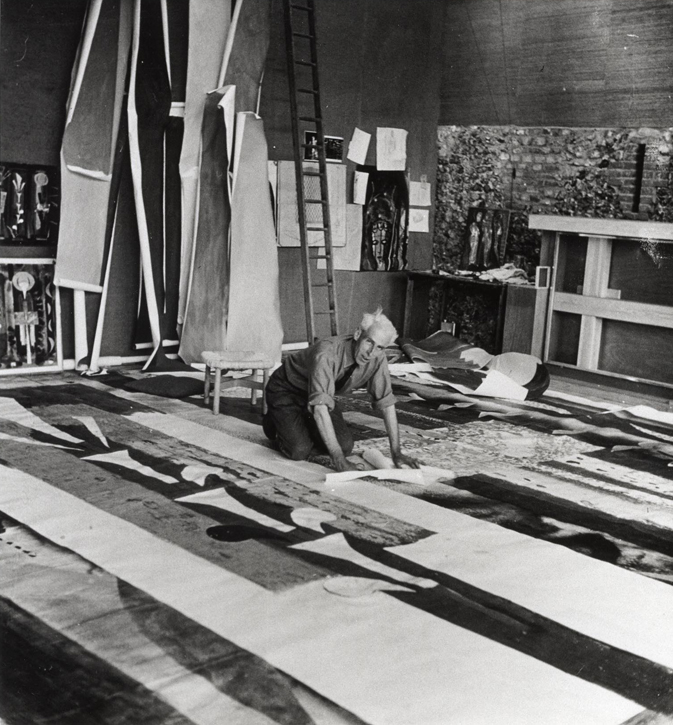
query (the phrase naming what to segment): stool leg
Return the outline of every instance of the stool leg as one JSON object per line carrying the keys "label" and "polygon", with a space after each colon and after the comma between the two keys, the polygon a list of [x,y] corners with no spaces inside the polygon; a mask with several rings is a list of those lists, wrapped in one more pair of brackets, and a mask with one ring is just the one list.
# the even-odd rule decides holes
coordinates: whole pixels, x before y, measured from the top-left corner
{"label": "stool leg", "polygon": [[219,414],[220,401],[221,381],[221,376],[222,372],[221,368],[216,368],[215,374],[214,395],[213,408],[213,412],[215,415]]}
{"label": "stool leg", "polygon": [[269,370],[264,368],[263,372],[262,395],[262,402],[263,414],[267,414],[266,390],[269,378]]}
{"label": "stool leg", "polygon": [[254,385],[257,381],[258,383],[259,371],[255,369],[252,373],[252,379],[253,385],[251,389],[251,403],[254,407],[256,405],[257,401],[258,390]]}
{"label": "stool leg", "polygon": [[204,389],[204,401],[205,405],[209,405],[210,399],[210,385],[211,381],[210,380],[211,370],[209,366],[206,366],[205,370]]}

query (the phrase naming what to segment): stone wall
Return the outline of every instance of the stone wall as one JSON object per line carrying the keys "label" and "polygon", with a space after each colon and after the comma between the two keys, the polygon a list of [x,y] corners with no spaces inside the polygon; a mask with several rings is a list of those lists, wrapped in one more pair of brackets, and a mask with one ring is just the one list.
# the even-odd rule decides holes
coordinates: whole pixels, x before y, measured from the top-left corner
{"label": "stone wall", "polygon": [[[459,267],[467,209],[474,205],[503,206],[512,210],[506,260],[520,259],[531,274],[539,260],[539,234],[527,229],[528,213],[537,213],[673,221],[673,129],[575,128],[495,126],[440,126],[438,130],[439,161],[436,189],[436,212],[433,261],[435,269],[449,271]],[[639,154],[644,159],[639,208],[633,210]]]}

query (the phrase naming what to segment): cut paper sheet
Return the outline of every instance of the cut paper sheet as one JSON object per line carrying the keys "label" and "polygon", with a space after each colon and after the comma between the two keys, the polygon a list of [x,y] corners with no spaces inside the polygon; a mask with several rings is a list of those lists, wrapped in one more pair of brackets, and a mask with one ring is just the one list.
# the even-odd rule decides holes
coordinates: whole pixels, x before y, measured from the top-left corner
{"label": "cut paper sheet", "polygon": [[315,540],[293,545],[291,549],[316,553],[350,562],[370,571],[397,581],[404,584],[412,584],[424,588],[431,588],[438,586],[436,582],[428,578],[416,577],[394,568],[390,567],[364,555],[354,549],[350,546],[343,533],[337,533]]}
{"label": "cut paper sheet", "polygon": [[411,181],[409,191],[409,202],[410,206],[422,207],[425,206],[431,206],[431,183],[427,182],[423,182]]}
{"label": "cut paper sheet", "polygon": [[189,281],[197,219],[198,187],[200,172],[202,122],[207,93],[216,87],[230,25],[231,11],[231,0],[199,0],[199,3],[189,3],[188,55],[184,123],[184,136],[180,159],[180,175],[182,179],[182,236],[179,320],[183,321],[188,298]]}
{"label": "cut paper sheet", "polygon": [[[347,238],[345,247],[333,247],[333,265],[335,270],[341,270],[360,271],[361,261],[363,218],[362,207],[356,204],[350,204],[346,205]],[[326,269],[326,261],[320,258],[317,262],[317,269]],[[324,248],[322,248],[320,253],[324,252]]]}
{"label": "cut paper sheet", "polygon": [[121,118],[132,30],[132,3],[105,2],[97,0],[90,4],[75,65],[60,156],[61,181],[60,230],[55,271],[56,285],[77,289],[101,292],[112,176],[117,139]]}
{"label": "cut paper sheet", "polygon": [[325,479],[326,485],[332,485],[366,477],[373,477],[380,480],[396,481],[421,485],[425,485],[423,475],[420,469],[405,469],[390,468],[384,469],[347,471],[331,473],[326,474]]}
{"label": "cut paper sheet", "polygon": [[153,478],[168,484],[178,483],[178,480],[173,477],[161,473],[132,459],[127,450],[123,450],[83,457],[82,460],[94,462],[108,463],[136,471],[141,474],[148,477]]}
{"label": "cut paper sheet", "polygon": [[294,530],[295,527],[278,521],[243,504],[229,494],[223,489],[213,489],[207,491],[201,492],[176,499],[177,502],[183,503],[200,504],[212,506],[243,517],[253,521],[265,527],[272,528],[281,532],[288,532]]}
{"label": "cut paper sheet", "polygon": [[0,418],[65,441],[74,444],[81,445],[83,441],[51,425],[30,411],[25,408],[17,401],[11,398],[2,397],[0,400]]}
{"label": "cut paper sheet", "polygon": [[409,208],[409,232],[429,232],[429,210],[425,209]]}
{"label": "cut paper sheet", "polygon": [[326,591],[339,596],[349,598],[357,598],[368,597],[380,591],[414,591],[405,586],[380,580],[363,577],[337,576],[325,580],[323,586]]}
{"label": "cut paper sheet", "polygon": [[230,273],[229,302],[225,350],[252,350],[273,362],[280,361],[283,333],[280,313],[278,256],[276,242],[276,235],[268,183],[268,150],[262,119],[254,113],[237,113],[233,193],[231,208]]}
{"label": "cut paper sheet", "polygon": [[363,165],[366,163],[366,159],[371,138],[371,134],[367,133],[356,127],[353,132],[348,148],[347,159],[357,164]]}
{"label": "cut paper sheet", "polygon": [[426,486],[440,480],[451,480],[455,478],[454,472],[449,470],[420,464],[420,469],[395,468],[392,460],[376,449],[370,448],[362,452],[362,458],[369,464],[376,467],[372,470],[356,471],[348,471],[325,474],[325,484],[336,484],[369,476],[382,480],[389,480]]}
{"label": "cut paper sheet", "polygon": [[364,205],[366,201],[367,186],[369,177],[367,172],[354,171],[353,190],[353,203],[357,205]]}
{"label": "cut paper sheet", "polygon": [[377,128],[377,153],[376,166],[378,170],[403,171],[406,169],[406,159],[407,157],[406,148],[408,132],[403,129],[383,127]]}
{"label": "cut paper sheet", "polygon": [[472,394],[488,397],[505,398],[512,400],[524,401],[529,391],[515,382],[511,378],[496,370],[489,370],[484,380]]}

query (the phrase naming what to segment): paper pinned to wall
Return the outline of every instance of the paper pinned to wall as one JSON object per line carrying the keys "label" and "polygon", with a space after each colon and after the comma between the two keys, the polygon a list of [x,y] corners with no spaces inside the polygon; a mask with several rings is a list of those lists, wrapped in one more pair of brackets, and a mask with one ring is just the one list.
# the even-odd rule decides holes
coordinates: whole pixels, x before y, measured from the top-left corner
{"label": "paper pinned to wall", "polygon": [[377,129],[377,170],[404,171],[406,167],[406,148],[408,132],[404,129],[381,127]]}
{"label": "paper pinned to wall", "polygon": [[410,208],[409,213],[409,232],[429,232],[429,210],[423,209]]}
{"label": "paper pinned to wall", "polygon": [[347,159],[359,164],[364,165],[366,161],[367,154],[371,138],[371,134],[367,133],[356,127],[353,132],[351,140],[348,148]]}
{"label": "paper pinned to wall", "polygon": [[[348,204],[346,208],[347,226],[347,239],[345,247],[333,247],[333,267],[337,270],[341,270],[360,271],[361,265],[362,236],[363,224],[363,215],[362,206],[355,204]],[[326,269],[326,264],[325,260],[319,259],[317,263],[318,269]],[[320,253],[324,253],[324,248],[322,248]]]}
{"label": "paper pinned to wall", "polygon": [[409,204],[412,206],[431,206],[431,182],[422,182],[410,181],[409,198]]}
{"label": "paper pinned to wall", "polygon": [[[278,245],[284,247],[300,247],[300,234],[298,216],[296,176],[294,161],[278,161],[277,229]],[[327,173],[332,239],[332,247],[343,247],[346,243],[346,164],[328,164]],[[317,177],[307,176],[304,179],[304,191],[307,199],[316,199],[320,197],[319,181]],[[322,226],[322,213],[318,205],[307,205],[307,218],[308,226]],[[309,232],[308,237],[309,246],[324,246],[324,236],[322,232]],[[312,171],[317,170],[317,163],[304,161],[304,169]]]}
{"label": "paper pinned to wall", "polygon": [[368,184],[369,174],[365,172],[355,171],[354,175],[353,192],[353,203],[357,205],[364,205],[366,200],[367,184]]}

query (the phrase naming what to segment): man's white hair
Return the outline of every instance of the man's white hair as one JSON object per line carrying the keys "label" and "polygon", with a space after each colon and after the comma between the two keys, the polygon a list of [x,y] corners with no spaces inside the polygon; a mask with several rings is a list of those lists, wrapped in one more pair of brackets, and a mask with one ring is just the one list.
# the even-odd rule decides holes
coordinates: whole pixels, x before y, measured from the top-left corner
{"label": "man's white hair", "polygon": [[381,306],[379,306],[374,313],[365,313],[360,324],[360,329],[365,333],[374,325],[378,325],[388,336],[387,345],[392,345],[397,338],[398,334],[394,326],[384,313]]}

